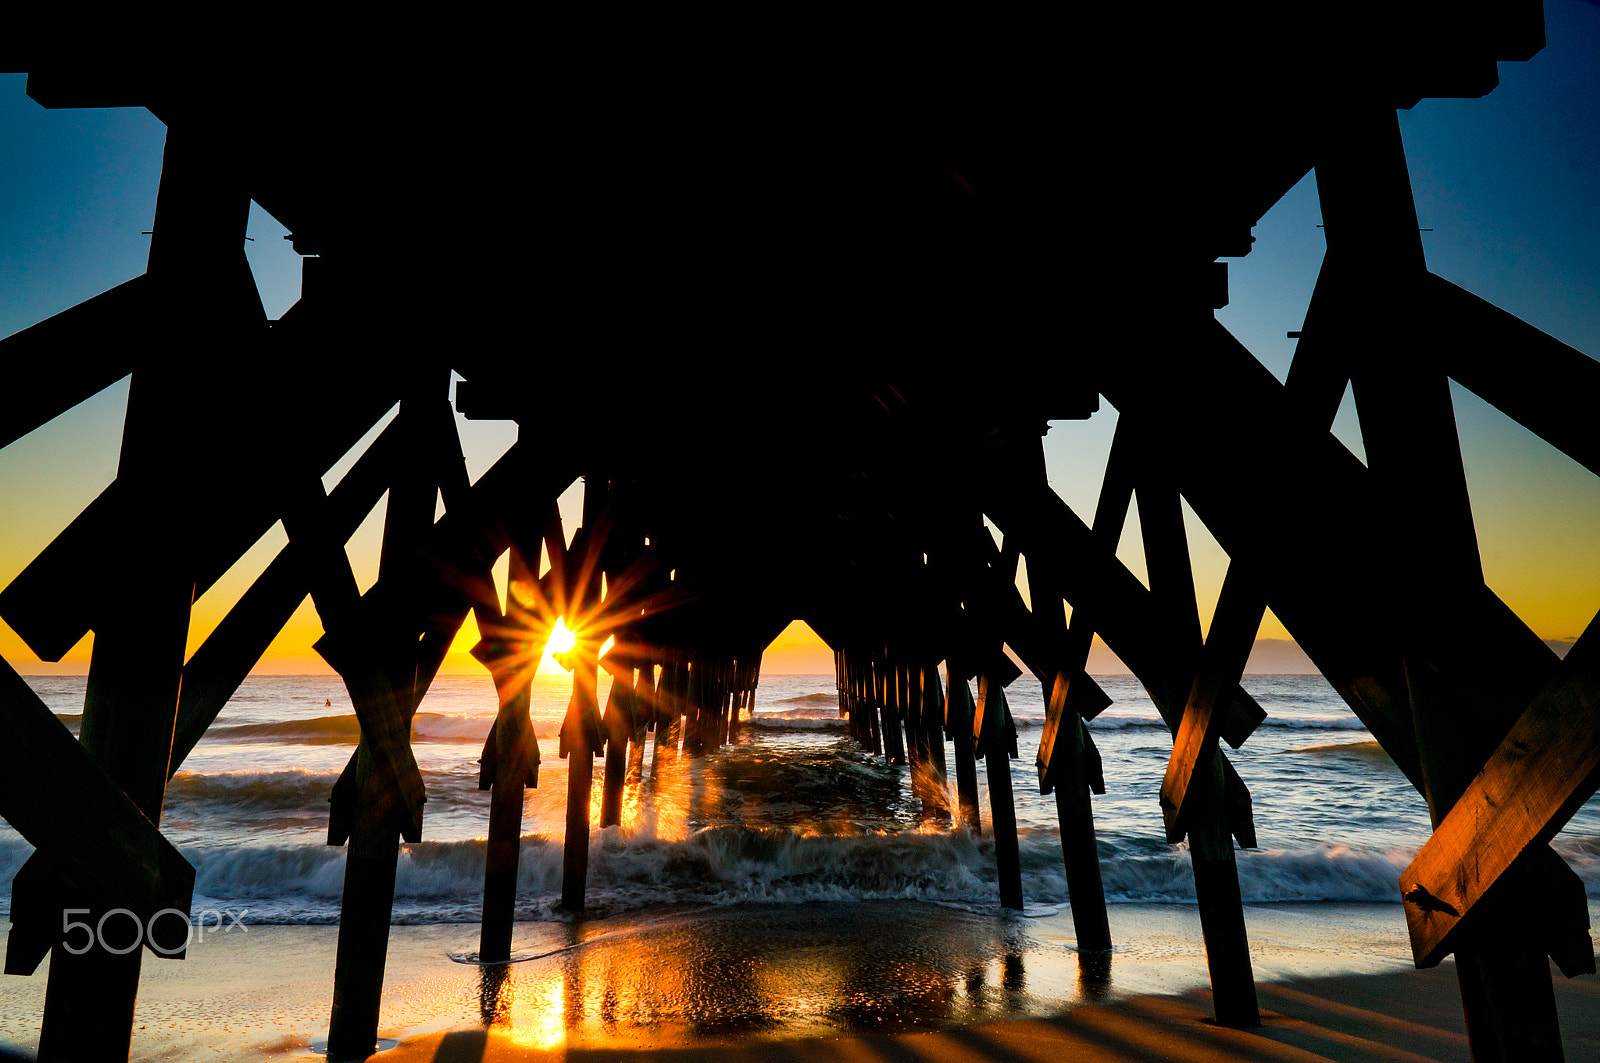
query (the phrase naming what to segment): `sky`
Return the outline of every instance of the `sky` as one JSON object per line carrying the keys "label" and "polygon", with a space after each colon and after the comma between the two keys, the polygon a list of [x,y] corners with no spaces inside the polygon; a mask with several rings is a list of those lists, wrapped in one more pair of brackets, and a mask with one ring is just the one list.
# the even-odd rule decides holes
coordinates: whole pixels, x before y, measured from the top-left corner
{"label": "sky", "polygon": [[[1577,0],[1547,0],[1547,48],[1528,63],[1501,63],[1499,88],[1481,100],[1425,100],[1399,117],[1430,269],[1593,357],[1600,356],[1600,4]],[[47,111],[26,97],[23,74],[0,74],[0,338],[145,272],[165,128],[143,108]],[[1573,639],[1600,608],[1600,480],[1469,393],[1451,385],[1486,580],[1541,638]],[[114,478],[128,383],[124,380],[0,452],[0,585],[9,581]],[[1317,272],[1324,249],[1314,178],[1308,176],[1257,224],[1252,253],[1230,261],[1230,304],[1216,315],[1278,378],[1284,379]],[[1085,521],[1091,521],[1117,414],[1106,402],[1089,421],[1055,423],[1046,439],[1047,470],[1053,487]],[[298,298],[300,266],[280,224],[252,204],[246,251],[269,317],[277,317]],[[191,652],[287,540],[277,526],[195,605]],[[278,638],[258,671],[328,671],[310,648],[321,628],[308,601]],[[1208,624],[1228,559],[1190,512],[1188,526],[1203,624]],[[808,630],[796,624],[768,651],[767,671],[831,672],[831,656]],[[515,439],[514,423],[457,420],[471,474],[480,475]],[[92,634],[59,665],[42,664],[1,621],[0,654],[22,673],[86,670]],[[347,547],[362,589],[375,580],[382,515],[380,505]],[[1143,580],[1137,511],[1131,513],[1118,556]],[[1357,419],[1348,396],[1333,431],[1359,457],[1363,455]],[[467,672],[481,667],[463,652],[477,637],[469,622],[445,668]],[[562,498],[567,533],[578,524],[581,486]],[[1260,635],[1274,640],[1290,636],[1269,612]],[[330,488],[363,448],[365,440],[324,478]]]}

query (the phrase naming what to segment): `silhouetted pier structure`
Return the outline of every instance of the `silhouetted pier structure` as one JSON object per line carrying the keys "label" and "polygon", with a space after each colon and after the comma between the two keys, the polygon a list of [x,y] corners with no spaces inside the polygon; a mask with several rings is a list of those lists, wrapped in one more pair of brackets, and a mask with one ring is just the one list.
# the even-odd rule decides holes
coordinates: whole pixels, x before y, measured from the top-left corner
{"label": "silhouetted pier structure", "polygon": [[[1095,633],[1139,676],[1174,736],[1160,807],[1170,841],[1189,839],[1218,1022],[1251,1026],[1258,1017],[1233,849],[1255,844],[1248,786],[1227,760],[1265,715],[1239,681],[1269,605],[1428,803],[1437,831],[1399,883],[1419,966],[1456,954],[1475,1060],[1559,1058],[1547,955],[1567,974],[1595,969],[1582,883],[1546,843],[1597,786],[1600,722],[1594,629],[1561,661],[1483,584],[1447,383],[1453,378],[1598,474],[1600,365],[1427,271],[1394,108],[1493,89],[1497,60],[1528,60],[1544,43],[1537,3],[1397,7],[1381,24],[1323,9],[1268,26],[1209,11],[1140,31],[1140,65],[1077,53],[1061,81],[1048,66],[936,62],[888,75],[674,66],[611,56],[612,81],[529,119],[517,66],[488,55],[463,97],[410,101],[336,48],[287,77],[148,66],[32,73],[27,92],[44,107],[148,106],[169,128],[148,273],[5,340],[0,443],[9,443],[132,372],[118,478],[0,596],[0,616],[46,661],[96,632],[79,742],[8,667],[0,681],[0,720],[21,755],[0,776],[0,811],[38,850],[15,877],[6,972],[27,975],[52,954],[40,1053],[55,1060],[125,1057],[142,954],[61,949],[62,910],[188,911],[194,872],[158,831],[165,784],[307,594],[326,629],[316,648],[349,686],[362,738],[332,794],[328,842],[348,849],[329,1051],[359,1057],[374,1045],[398,846],[424,834],[424,787],[409,745],[410,720],[469,610],[501,699],[479,784],[492,791],[481,954],[509,954],[523,791],[539,779],[524,683],[558,616],[576,629],[573,695],[556,753],[571,762],[563,903],[583,909],[593,772],[602,757],[601,826],[618,822],[623,792],[667,759],[729,742],[752,707],[763,649],[791,620],[803,619],[835,650],[840,710],[861,745],[905,764],[928,816],[995,834],[1002,905],[1023,906],[1008,778],[1016,741],[1003,690],[1028,668],[1050,705],[1037,779],[1058,800],[1065,871],[1082,949],[1110,948],[1089,794],[1105,790],[1088,721],[1110,702],[1084,670]],[[1329,248],[1284,386],[1213,318],[1254,222],[1314,168]],[[1091,416],[1103,395],[1121,414],[1099,501],[1086,522],[1049,488],[1039,440],[1049,421]],[[268,322],[240,247],[252,198],[287,227],[305,261],[302,299]],[[198,650],[184,660],[190,603],[278,520],[290,542]],[[1180,501],[1185,499],[1232,559],[1213,624],[1202,639]],[[449,404],[452,369],[458,413],[519,422],[521,441],[470,483]],[[341,546],[387,491],[379,580],[361,594]],[[1353,385],[1370,464],[1358,462],[1327,430],[1347,385]],[[1135,493],[1149,571],[1148,590],[1113,554]],[[398,402],[399,414],[330,493],[319,477]],[[569,545],[554,502],[581,475],[584,516]],[[398,230],[432,228],[439,259],[423,271]],[[1111,41],[1131,27],[1097,13],[1078,26],[1084,40]],[[973,765],[988,761],[992,807],[980,810]],[[509,551],[509,586],[496,588],[490,567]],[[1033,607],[1014,583],[1025,560]]]}

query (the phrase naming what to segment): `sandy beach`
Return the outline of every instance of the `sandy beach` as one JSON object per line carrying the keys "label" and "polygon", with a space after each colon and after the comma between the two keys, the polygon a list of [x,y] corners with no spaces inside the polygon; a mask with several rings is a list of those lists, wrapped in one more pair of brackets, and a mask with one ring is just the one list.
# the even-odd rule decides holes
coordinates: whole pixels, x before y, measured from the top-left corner
{"label": "sandy beach", "polygon": [[[1448,963],[1433,971],[1328,977],[1259,986],[1264,1022],[1258,1030],[1228,1030],[1211,1025],[1209,992],[1200,988],[1181,995],[1145,995],[1069,1009],[1055,1016],[933,1031],[671,1049],[531,1048],[495,1030],[461,1029],[410,1039],[380,1057],[388,1063],[491,1063],[518,1060],[576,1063],[690,1063],[801,1063],[1068,1063],[1316,1063],[1469,1062],[1470,1056],[1461,1023],[1454,971]],[[1556,985],[1568,1063],[1600,1059],[1600,986],[1592,976]]]}
{"label": "sandy beach", "polygon": [[[519,1060],[1006,1061],[1061,1060],[1468,1060],[1454,970],[1410,971],[1400,912],[1391,905],[1250,905],[1247,911],[1265,1026],[1250,1032],[1213,1027],[1196,911],[1185,905],[1112,905],[1112,929],[1121,946],[1109,957],[1075,953],[1069,912],[1041,906],[1022,916],[917,901],[667,908],[566,923],[518,923],[518,962],[490,968],[460,961],[477,946],[475,925],[396,926],[391,936],[381,1032],[383,1063]],[[145,959],[132,1058],[176,1062],[229,1059],[298,1063],[323,1060],[337,930],[330,926],[260,926],[207,935],[181,963]],[[1600,981],[1555,978],[1568,1061],[1600,1061]],[[0,1042],[26,1051],[36,1046],[44,970],[32,978],[0,978]]]}

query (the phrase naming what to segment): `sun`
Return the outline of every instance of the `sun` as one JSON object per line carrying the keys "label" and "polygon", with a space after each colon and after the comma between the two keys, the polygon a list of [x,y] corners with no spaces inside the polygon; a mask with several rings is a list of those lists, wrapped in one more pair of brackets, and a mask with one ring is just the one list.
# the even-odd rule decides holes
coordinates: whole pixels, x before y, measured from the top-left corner
{"label": "sun", "polygon": [[[577,646],[578,634],[566,626],[565,617],[558,617],[550,632],[543,657],[537,674],[554,674],[559,670],[571,670],[556,659],[559,655],[569,653]],[[597,657],[603,658],[616,642],[614,636],[608,636],[598,650]]]}
{"label": "sun", "polygon": [[576,634],[567,628],[564,617],[558,617],[550,632],[546,652],[547,656],[566,653],[572,650],[576,645],[577,640]]}

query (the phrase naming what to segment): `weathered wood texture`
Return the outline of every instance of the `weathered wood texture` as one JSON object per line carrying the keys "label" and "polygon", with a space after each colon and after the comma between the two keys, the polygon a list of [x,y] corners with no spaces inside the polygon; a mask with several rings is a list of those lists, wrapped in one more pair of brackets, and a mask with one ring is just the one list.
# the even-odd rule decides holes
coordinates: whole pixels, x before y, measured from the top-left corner
{"label": "weathered wood texture", "polygon": [[1406,913],[1417,966],[1433,966],[1453,950],[1458,931],[1490,889],[1525,854],[1551,840],[1600,784],[1600,635],[1594,622],[1435,828],[1435,832],[1400,877],[1400,892],[1407,897]]}
{"label": "weathered wood texture", "polygon": [[1169,842],[1180,842],[1186,830],[1190,782],[1198,766],[1207,765],[1216,752],[1222,721],[1216,707],[1226,691],[1240,681],[1264,613],[1264,603],[1256,590],[1237,566],[1229,566],[1201,657],[1200,667],[1190,691],[1162,785],[1160,797]]}

